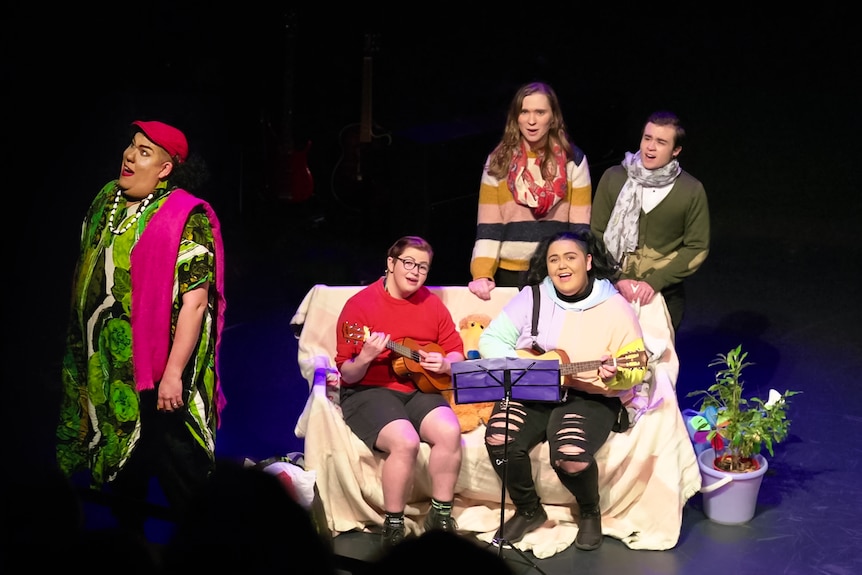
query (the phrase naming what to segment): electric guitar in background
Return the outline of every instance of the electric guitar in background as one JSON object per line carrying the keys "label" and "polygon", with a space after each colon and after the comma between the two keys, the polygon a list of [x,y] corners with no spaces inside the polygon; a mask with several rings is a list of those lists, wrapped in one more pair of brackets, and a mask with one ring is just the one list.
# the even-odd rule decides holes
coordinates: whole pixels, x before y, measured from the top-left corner
{"label": "electric guitar in background", "polygon": [[364,48],[362,61],[361,96],[359,122],[345,125],[339,133],[340,155],[333,172],[332,192],[335,199],[347,207],[360,208],[373,201],[374,197],[380,195],[379,176],[381,168],[380,148],[391,143],[391,135],[380,130],[373,120],[372,84],[373,72],[373,57],[379,50],[379,35],[369,33],[364,36]]}
{"label": "electric guitar in background", "polygon": [[[451,376],[425,370],[419,363],[421,359],[420,350],[428,352],[438,352],[445,355],[444,350],[439,345],[432,343],[421,345],[409,338],[404,338],[396,342],[391,340],[385,346],[399,356],[392,363],[393,369],[398,376],[410,378],[421,391],[428,393],[437,393],[452,389]],[[342,336],[348,341],[355,343],[366,341],[370,334],[369,327],[345,322],[342,327]]]}
{"label": "electric guitar in background", "polygon": [[308,165],[308,155],[311,145],[310,141],[298,149],[295,145],[293,133],[295,66],[296,21],[294,13],[287,13],[284,25],[285,32],[286,52],[284,71],[284,108],[282,115],[280,138],[276,160],[273,165],[274,170],[272,181],[274,188],[272,196],[278,201],[290,203],[300,203],[310,199],[314,191],[314,183],[312,174]]}

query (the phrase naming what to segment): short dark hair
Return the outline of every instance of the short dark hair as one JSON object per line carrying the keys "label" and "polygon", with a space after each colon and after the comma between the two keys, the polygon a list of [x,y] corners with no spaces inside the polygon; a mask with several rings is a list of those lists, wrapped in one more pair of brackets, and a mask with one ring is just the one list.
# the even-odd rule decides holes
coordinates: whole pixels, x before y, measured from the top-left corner
{"label": "short dark hair", "polygon": [[652,123],[659,126],[670,126],[674,128],[675,134],[673,148],[681,147],[686,135],[685,127],[684,129],[679,118],[675,113],[665,110],[659,110],[651,114],[648,118],[644,126],[648,123]]}
{"label": "short dark hair", "polygon": [[405,250],[409,247],[412,247],[421,251],[428,253],[429,259],[429,263],[433,258],[433,250],[431,246],[424,238],[417,236],[405,236],[398,239],[389,249],[386,255],[394,259],[402,255]]}

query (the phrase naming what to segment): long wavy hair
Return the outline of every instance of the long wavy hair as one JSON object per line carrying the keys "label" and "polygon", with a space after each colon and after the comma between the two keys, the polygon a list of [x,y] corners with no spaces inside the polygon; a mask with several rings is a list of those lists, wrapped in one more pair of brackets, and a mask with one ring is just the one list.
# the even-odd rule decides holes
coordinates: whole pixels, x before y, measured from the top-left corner
{"label": "long wavy hair", "polygon": [[522,137],[518,123],[522,108],[524,99],[528,96],[539,93],[546,96],[549,102],[552,117],[549,128],[548,137],[543,148],[534,151],[543,158],[542,165],[542,174],[545,180],[552,180],[558,171],[553,153],[554,146],[559,145],[565,153],[567,160],[573,158],[573,146],[563,116],[558,97],[551,86],[542,82],[533,82],[521,86],[515,94],[510,104],[502,139],[491,153],[489,169],[489,174],[496,178],[501,179],[506,177],[514,152],[521,144]]}
{"label": "long wavy hair", "polygon": [[543,239],[538,245],[531,258],[526,280],[528,285],[540,284],[548,274],[547,263],[547,255],[550,245],[554,242],[562,240],[571,240],[581,246],[585,253],[592,256],[592,266],[587,275],[592,279],[606,279],[615,280],[619,273],[619,265],[605,247],[604,242],[587,227],[581,227],[574,230],[559,232]]}

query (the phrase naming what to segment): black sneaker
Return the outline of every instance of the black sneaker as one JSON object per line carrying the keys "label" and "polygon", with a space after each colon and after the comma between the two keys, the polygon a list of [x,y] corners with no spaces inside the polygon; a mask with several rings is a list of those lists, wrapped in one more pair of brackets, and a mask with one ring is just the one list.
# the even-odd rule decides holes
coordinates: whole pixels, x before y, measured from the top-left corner
{"label": "black sneaker", "polygon": [[494,538],[494,542],[498,543],[502,542],[513,543],[520,541],[525,535],[541,526],[548,518],[543,506],[539,505],[533,512],[527,513],[516,511],[515,515],[505,522],[503,526],[502,531],[498,530]]}
{"label": "black sneaker", "polygon": [[451,532],[456,532],[458,528],[456,521],[450,514],[443,515],[436,509],[432,507],[426,517],[424,523],[425,531],[437,530]]}
{"label": "black sneaker", "polygon": [[406,530],[403,521],[395,523],[390,522],[388,519],[384,521],[381,542],[384,549],[388,549],[393,547],[405,539]]}

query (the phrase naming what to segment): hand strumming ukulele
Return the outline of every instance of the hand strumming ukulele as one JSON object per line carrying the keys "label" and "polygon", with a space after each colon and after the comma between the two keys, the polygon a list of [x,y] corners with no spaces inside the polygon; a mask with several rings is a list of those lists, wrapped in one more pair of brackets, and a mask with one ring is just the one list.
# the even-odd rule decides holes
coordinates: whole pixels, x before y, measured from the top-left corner
{"label": "hand strumming ukulele", "polygon": [[[448,374],[436,373],[424,369],[420,364],[421,356],[418,351],[445,353],[442,347],[434,343],[420,345],[410,338],[403,338],[397,342],[390,340],[386,347],[401,356],[393,360],[392,365],[396,374],[402,377],[409,377],[421,391],[428,393],[436,393],[452,389],[451,378]],[[345,339],[354,343],[365,342],[370,335],[370,331],[368,327],[345,322],[342,327],[342,334]]]}

